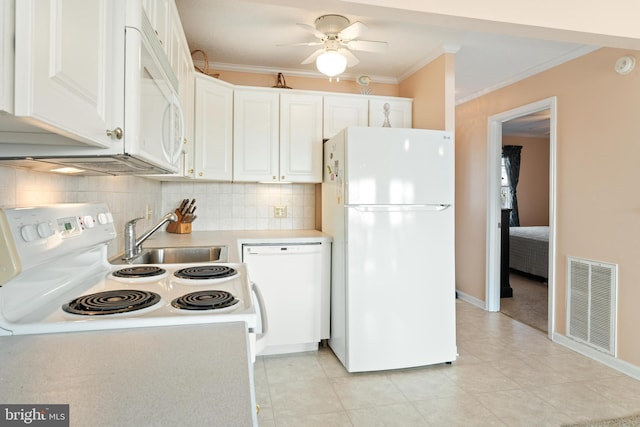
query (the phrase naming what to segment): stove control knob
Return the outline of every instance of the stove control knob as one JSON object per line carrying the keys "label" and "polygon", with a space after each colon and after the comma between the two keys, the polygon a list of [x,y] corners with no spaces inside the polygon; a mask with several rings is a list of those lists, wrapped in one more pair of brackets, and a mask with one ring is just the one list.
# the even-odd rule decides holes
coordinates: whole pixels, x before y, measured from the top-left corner
{"label": "stove control knob", "polygon": [[38,235],[42,238],[46,238],[51,236],[52,234],[53,236],[53,231],[49,223],[47,222],[42,222],[37,225],[37,231]]}
{"label": "stove control knob", "polygon": [[99,213],[97,217],[98,223],[102,225],[108,223],[108,219],[107,214],[103,213]]}
{"label": "stove control knob", "polygon": [[24,241],[26,242],[30,242],[35,240],[38,238],[38,234],[36,230],[36,226],[33,224],[27,224],[29,225],[25,225],[20,228],[21,235]]}
{"label": "stove control knob", "polygon": [[93,228],[95,225],[95,221],[93,217],[89,215],[82,217],[82,221],[86,228]]}

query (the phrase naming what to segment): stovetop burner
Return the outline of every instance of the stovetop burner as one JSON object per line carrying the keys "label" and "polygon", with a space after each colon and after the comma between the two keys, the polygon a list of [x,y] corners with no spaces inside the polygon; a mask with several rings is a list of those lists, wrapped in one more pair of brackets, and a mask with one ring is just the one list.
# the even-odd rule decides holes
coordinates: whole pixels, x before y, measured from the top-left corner
{"label": "stovetop burner", "polygon": [[67,313],[91,316],[96,315],[104,315],[129,312],[138,310],[149,307],[161,301],[161,296],[153,292],[125,289],[100,292],[79,297],[72,300],[61,307]]}
{"label": "stovetop burner", "polygon": [[207,279],[219,279],[234,276],[238,273],[236,270],[230,267],[222,265],[208,265],[204,266],[196,266],[184,268],[174,272],[174,275],[179,278],[186,279],[194,279],[198,280]]}
{"label": "stovetop burner", "polygon": [[164,274],[166,270],[156,266],[136,266],[132,267],[124,268],[111,273],[116,277],[127,278],[143,278],[156,276]]}
{"label": "stovetop burner", "polygon": [[240,302],[230,292],[219,290],[205,290],[186,294],[173,300],[171,303],[173,307],[186,310],[203,310],[220,309],[230,307]]}

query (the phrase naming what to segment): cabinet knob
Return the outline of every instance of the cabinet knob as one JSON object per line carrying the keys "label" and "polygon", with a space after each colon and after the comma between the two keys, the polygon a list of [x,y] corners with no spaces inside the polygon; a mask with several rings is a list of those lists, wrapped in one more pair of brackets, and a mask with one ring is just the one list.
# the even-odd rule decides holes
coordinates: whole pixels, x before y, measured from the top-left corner
{"label": "cabinet knob", "polygon": [[281,180],[285,180],[285,176],[283,176],[285,175],[281,176]]}
{"label": "cabinet knob", "polygon": [[123,135],[123,131],[122,128],[118,127],[112,130],[106,130],[106,135],[110,137],[115,136],[115,138],[119,140],[122,139]]}
{"label": "cabinet knob", "polygon": [[277,176],[272,176],[273,181],[274,180],[277,180]]}
{"label": "cabinet knob", "polygon": [[188,142],[186,138],[183,139],[183,144],[187,144]]}
{"label": "cabinet knob", "polygon": [[203,172],[199,172],[198,174],[199,176],[203,176]]}
{"label": "cabinet knob", "polygon": [[194,173],[194,169],[189,169],[188,172],[189,174],[193,174]]}

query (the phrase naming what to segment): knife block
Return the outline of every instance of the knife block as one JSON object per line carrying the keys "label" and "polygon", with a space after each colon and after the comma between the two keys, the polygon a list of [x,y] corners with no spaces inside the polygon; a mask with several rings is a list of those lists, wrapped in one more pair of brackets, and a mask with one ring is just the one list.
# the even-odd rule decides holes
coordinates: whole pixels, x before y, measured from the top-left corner
{"label": "knife block", "polygon": [[183,234],[187,234],[191,233],[192,229],[192,224],[190,223],[185,223],[181,222],[177,222],[171,223],[167,226],[166,231],[172,233]]}
{"label": "knife block", "polygon": [[191,222],[183,222],[184,216],[176,209],[175,213],[179,219],[175,222],[169,223],[166,229],[166,231],[170,233],[183,234],[190,234],[192,230],[192,226]]}

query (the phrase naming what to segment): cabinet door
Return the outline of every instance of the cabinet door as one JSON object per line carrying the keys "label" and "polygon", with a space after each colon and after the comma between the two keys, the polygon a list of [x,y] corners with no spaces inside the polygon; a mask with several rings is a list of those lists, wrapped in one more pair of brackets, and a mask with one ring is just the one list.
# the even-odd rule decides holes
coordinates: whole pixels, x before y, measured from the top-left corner
{"label": "cabinet door", "polygon": [[123,125],[114,121],[114,94],[118,92],[118,81],[122,81],[123,76],[117,76],[112,68],[114,53],[122,50],[124,31],[120,34],[114,25],[113,2],[108,0],[21,0],[16,2],[16,38],[15,115],[35,119],[37,125],[91,145],[106,147],[110,145],[110,139],[105,131]]}
{"label": "cabinet door", "polygon": [[389,117],[389,121],[392,128],[412,128],[412,100],[408,99],[386,99],[369,99],[369,127],[382,127],[385,121],[385,110],[384,106],[387,102],[390,106]]}
{"label": "cabinet door", "polygon": [[315,183],[322,182],[322,95],[290,94],[282,93],[280,99],[280,181]]}
{"label": "cabinet door", "polygon": [[323,138],[328,139],[334,136],[341,130],[349,126],[368,126],[368,99],[363,96],[324,96],[324,113]]}
{"label": "cabinet door", "polygon": [[226,181],[232,181],[232,151],[233,147],[232,130],[233,91],[232,87],[211,77],[199,74],[195,75],[195,96],[196,100],[195,111],[195,140],[194,144],[195,152],[194,160],[195,178]]}
{"label": "cabinet door", "polygon": [[179,95],[184,117],[183,160],[180,165],[180,169],[177,175],[182,176],[193,176],[194,168],[193,162],[194,154],[194,99],[195,95],[194,88],[194,70],[192,60],[185,36],[175,4],[172,4],[170,14],[169,48],[170,54],[169,58],[173,69],[179,83]]}
{"label": "cabinet door", "polygon": [[14,49],[13,45],[14,33],[14,1],[4,0],[0,0],[0,111],[5,111],[13,114],[13,100],[14,74],[13,70],[14,66]]}
{"label": "cabinet door", "polygon": [[279,173],[279,93],[274,91],[247,90],[237,89],[234,93],[234,122],[233,180],[238,182],[277,181]]}

